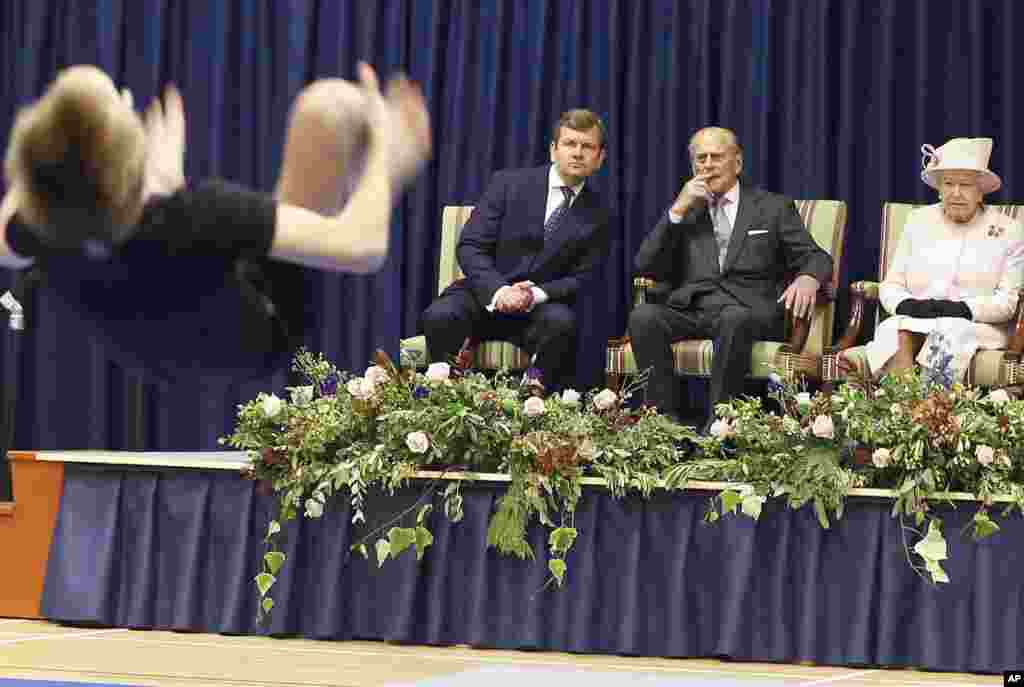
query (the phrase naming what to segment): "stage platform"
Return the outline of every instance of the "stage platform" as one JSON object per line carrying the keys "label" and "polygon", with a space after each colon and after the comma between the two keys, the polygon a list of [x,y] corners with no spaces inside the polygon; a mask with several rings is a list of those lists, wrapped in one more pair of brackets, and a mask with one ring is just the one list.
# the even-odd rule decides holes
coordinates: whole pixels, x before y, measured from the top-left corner
{"label": "stage platform", "polygon": [[[499,475],[463,475],[465,520],[451,524],[435,509],[430,525],[436,540],[420,563],[411,552],[382,566],[350,555],[349,548],[365,530],[351,526],[347,504],[332,504],[321,520],[297,522],[286,528],[287,563],[275,588],[275,608],[268,625],[255,623],[257,596],[252,581],[263,553],[262,539],[275,502],[238,475],[245,457],[234,452],[182,453],[37,452],[16,455],[14,512],[0,517],[0,532],[23,531],[31,544],[3,586],[25,590],[23,599],[2,598],[0,615],[108,626],[251,635],[267,634],[338,640],[361,639],[423,644],[665,657],[709,657],[846,666],[905,666],[944,671],[995,673],[1024,666],[1024,519],[1001,519],[1002,532],[977,544],[958,534],[975,510],[953,496],[950,504],[936,506],[947,525],[949,585],[931,586],[915,575],[906,561],[904,533],[890,515],[892,493],[879,490],[854,492],[843,519],[826,532],[809,509],[794,512],[770,501],[759,521],[731,516],[712,526],[702,523],[706,500],[723,485],[704,482],[682,492],[656,492],[651,499],[612,497],[598,479],[589,480],[575,518],[580,537],[569,556],[565,588],[546,587],[545,530],[534,526],[528,534],[538,560],[526,561],[500,556],[486,547],[486,525],[507,478]],[[413,501],[423,489],[414,485],[391,496],[375,494],[367,509],[376,522]]]}

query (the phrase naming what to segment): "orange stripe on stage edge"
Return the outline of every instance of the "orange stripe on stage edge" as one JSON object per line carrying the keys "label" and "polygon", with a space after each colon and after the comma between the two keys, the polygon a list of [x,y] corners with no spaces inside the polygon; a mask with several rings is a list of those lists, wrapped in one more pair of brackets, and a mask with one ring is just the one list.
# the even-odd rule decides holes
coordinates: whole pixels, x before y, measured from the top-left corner
{"label": "orange stripe on stage edge", "polygon": [[40,603],[47,562],[63,487],[63,464],[39,461],[35,452],[25,451],[10,451],[9,455],[12,470],[14,502],[0,504],[0,547],[6,551],[17,551],[18,565],[0,566],[0,617],[39,618]]}

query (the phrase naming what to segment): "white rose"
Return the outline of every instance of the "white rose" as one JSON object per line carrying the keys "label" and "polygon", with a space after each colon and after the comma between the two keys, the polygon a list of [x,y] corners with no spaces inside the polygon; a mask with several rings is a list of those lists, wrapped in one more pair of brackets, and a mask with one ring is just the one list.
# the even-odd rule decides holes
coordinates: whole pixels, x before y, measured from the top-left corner
{"label": "white rose", "polygon": [[346,388],[353,397],[359,400],[368,400],[373,397],[374,390],[374,386],[363,378],[354,378],[347,383]]}
{"label": "white rose", "polygon": [[277,416],[284,407],[284,401],[274,394],[262,395],[262,409],[265,416],[266,417],[271,419]]}
{"label": "white rose", "polygon": [[788,415],[783,418],[783,431],[788,434],[794,435],[800,433],[801,429],[799,422],[794,418]]}
{"label": "white rose", "polygon": [[382,384],[388,380],[389,376],[388,372],[382,367],[375,365],[368,368],[364,374],[364,378],[368,383],[374,387],[376,387]]}
{"label": "white rose", "polygon": [[891,453],[889,449],[883,447],[875,450],[872,455],[872,461],[876,468],[886,468],[891,462]]}
{"label": "white rose", "polygon": [[431,381],[443,381],[449,379],[450,375],[450,367],[449,363],[437,362],[429,365],[425,374],[426,378]]}
{"label": "white rose", "polygon": [[313,386],[308,386],[292,387],[289,389],[292,403],[296,405],[303,405],[312,401],[313,397]]}
{"label": "white rose", "polygon": [[1010,401],[1011,399],[1008,393],[1003,389],[996,389],[989,393],[986,400],[996,404],[1004,403]]}
{"label": "white rose", "polygon": [[526,416],[531,417],[536,417],[544,414],[546,409],[543,399],[535,396],[532,396],[523,403],[523,411]]}
{"label": "white rose", "polygon": [[818,415],[815,419],[811,428],[814,435],[820,438],[830,439],[834,438],[834,424],[832,418],[827,415]]}
{"label": "white rose", "polygon": [[575,406],[579,405],[580,399],[580,394],[572,388],[564,390],[561,396],[561,401],[564,405],[571,406]]}
{"label": "white rose", "polygon": [[811,396],[809,392],[800,392],[795,395],[795,399],[797,404],[802,407],[811,405]]}
{"label": "white rose", "polygon": [[307,518],[319,518],[323,515],[324,509],[324,505],[318,500],[314,498],[306,499],[305,506],[305,514]]}
{"label": "white rose", "polygon": [[613,407],[617,399],[616,393],[606,388],[594,397],[593,401],[594,405],[597,409],[602,411]]}
{"label": "white rose", "polygon": [[981,465],[986,466],[990,465],[994,460],[995,456],[995,452],[992,447],[985,445],[981,445],[976,448],[976,456],[977,460]]}
{"label": "white rose", "polygon": [[718,438],[724,440],[734,433],[733,429],[728,420],[722,419],[716,419],[709,428],[709,433]]}
{"label": "white rose", "polygon": [[406,445],[413,453],[422,454],[428,450],[430,443],[428,436],[423,431],[409,432],[406,437]]}

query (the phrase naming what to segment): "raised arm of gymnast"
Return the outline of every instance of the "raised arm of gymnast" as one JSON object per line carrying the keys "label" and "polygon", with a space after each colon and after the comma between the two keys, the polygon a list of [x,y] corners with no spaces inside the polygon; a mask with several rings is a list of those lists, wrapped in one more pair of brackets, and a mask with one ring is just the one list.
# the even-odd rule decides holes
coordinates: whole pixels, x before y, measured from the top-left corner
{"label": "raised arm of gymnast", "polygon": [[[275,194],[278,203],[270,257],[326,270],[363,273],[376,270],[387,256],[391,209],[399,194],[429,158],[431,144],[428,114],[420,89],[401,76],[391,82],[384,96],[371,66],[359,64],[359,85],[338,79],[319,80],[301,91],[291,111],[280,177]],[[17,268],[30,262],[15,254],[6,242],[6,225],[16,212],[21,221],[41,231],[82,240],[80,222],[60,221],[61,216],[77,219],[85,212],[109,218],[110,229],[134,225],[151,195],[172,193],[184,183],[184,108],[173,86],[140,117],[132,107],[130,93],[119,93],[105,73],[95,67],[75,66],[62,72],[40,100],[18,113],[4,164],[9,189],[0,208],[0,265]],[[76,169],[94,170],[95,174],[71,174],[55,196],[33,184],[32,172],[42,162],[65,172],[69,149],[80,155],[72,159]],[[82,199],[81,189],[93,201],[80,208],[68,207],[67,197]],[[52,136],[53,132],[77,128],[89,137]]]}

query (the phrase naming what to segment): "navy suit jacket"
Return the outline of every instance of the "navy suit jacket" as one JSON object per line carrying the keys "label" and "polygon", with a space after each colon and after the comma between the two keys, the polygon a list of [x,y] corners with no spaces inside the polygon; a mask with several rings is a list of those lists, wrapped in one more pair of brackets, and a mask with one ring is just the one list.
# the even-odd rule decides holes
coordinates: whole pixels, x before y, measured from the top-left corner
{"label": "navy suit jacket", "polygon": [[609,213],[589,179],[574,202],[561,226],[545,241],[544,226],[550,164],[534,168],[504,170],[496,172],[462,232],[457,248],[457,259],[466,278],[452,285],[449,289],[469,288],[482,306],[489,304],[495,292],[502,286],[525,280],[532,281],[548,295],[550,302],[573,303],[577,293],[599,265],[607,249],[609,237]]}

